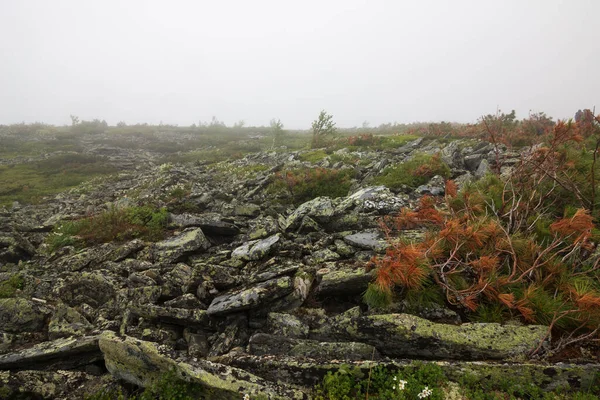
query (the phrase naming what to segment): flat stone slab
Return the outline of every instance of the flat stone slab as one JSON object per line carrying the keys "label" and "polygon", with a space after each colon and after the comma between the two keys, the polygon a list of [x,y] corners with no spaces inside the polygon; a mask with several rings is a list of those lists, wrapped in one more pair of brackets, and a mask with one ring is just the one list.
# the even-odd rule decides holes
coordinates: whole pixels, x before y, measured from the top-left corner
{"label": "flat stone slab", "polygon": [[364,267],[355,268],[341,267],[326,267],[317,271],[317,276],[321,278],[320,282],[315,292],[321,296],[339,293],[348,294],[359,293],[363,292],[367,289],[368,285],[373,279],[373,272],[367,272]]}
{"label": "flat stone slab", "polygon": [[207,314],[207,311],[200,309],[192,309],[168,307],[163,307],[155,305],[141,305],[131,309],[133,313],[142,317],[153,320],[157,320],[168,323],[185,326],[204,326],[208,324],[210,320]]}
{"label": "flat stone slab", "polygon": [[345,242],[355,247],[368,250],[378,251],[382,251],[386,249],[387,245],[385,241],[381,239],[379,233],[370,231],[366,231],[348,235],[343,238]]}
{"label": "flat stone slab", "polygon": [[372,346],[363,343],[353,342],[321,342],[312,340],[289,338],[284,336],[259,333],[254,335],[250,339],[248,348],[250,354],[259,355],[287,355],[295,357],[318,359],[333,359],[353,361],[362,360],[377,360],[381,358],[379,352]]}
{"label": "flat stone slab", "polygon": [[241,394],[247,394],[253,398],[261,395],[271,399],[282,399],[305,400],[309,397],[301,391],[286,385],[269,382],[248,372],[238,369],[200,359],[195,361],[193,365],[171,359],[168,355],[161,353],[159,345],[131,337],[118,337],[114,332],[106,331],[100,336],[99,346],[104,356],[107,369],[114,377],[142,387],[150,386],[166,373],[174,370],[177,375],[189,382],[198,384],[206,387],[208,398],[227,400],[237,400],[241,398]]}
{"label": "flat stone slab", "polygon": [[430,359],[458,359],[462,360],[507,359],[519,356],[527,356],[528,353],[547,341],[548,327],[536,325],[521,326],[505,325],[494,323],[469,323],[458,325],[435,323],[410,314],[387,314],[362,316],[356,308],[332,318],[320,328],[310,333],[310,339],[326,341],[354,341],[366,343],[375,346],[382,354],[393,357],[420,357]]}
{"label": "flat stone slab", "polygon": [[293,279],[286,276],[262,282],[248,288],[216,297],[211,303],[207,311],[208,315],[217,315],[224,314],[257,308],[267,303],[280,298],[292,292],[294,289]]}
{"label": "flat stone slab", "polygon": [[[560,387],[575,390],[594,387],[597,383],[597,375],[600,370],[600,364],[581,365],[577,364],[549,364],[484,362],[480,361],[423,361],[398,360],[394,361],[358,361],[352,362],[352,368],[358,368],[366,377],[373,368],[380,366],[393,370],[404,371],[411,373],[417,365],[432,364],[440,366],[449,380],[458,383],[467,373],[483,381],[498,380],[520,376],[529,384],[545,390],[550,390]],[[328,361],[306,360],[297,357],[283,356],[260,356],[245,354],[219,356],[216,361],[229,365],[251,371],[262,378],[301,386],[310,389],[320,384],[328,372],[334,373],[348,363],[343,360],[332,360]]]}
{"label": "flat stone slab", "polygon": [[76,337],[63,338],[52,341],[44,342],[23,350],[11,353],[0,355],[0,370],[33,369],[44,369],[51,365],[56,369],[69,369],[90,364],[94,362],[102,359],[98,342],[99,336]]}

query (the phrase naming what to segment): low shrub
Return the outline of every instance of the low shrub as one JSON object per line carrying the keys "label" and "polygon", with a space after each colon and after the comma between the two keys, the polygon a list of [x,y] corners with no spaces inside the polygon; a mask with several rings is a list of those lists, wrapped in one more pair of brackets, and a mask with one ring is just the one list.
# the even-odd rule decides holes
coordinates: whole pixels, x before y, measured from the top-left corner
{"label": "low shrub", "polygon": [[24,282],[23,278],[18,274],[14,274],[8,279],[0,283],[0,298],[4,298],[15,297],[16,291],[23,288]]}
{"label": "low shrub", "polygon": [[147,206],[138,206],[140,207],[114,208],[93,216],[73,221],[66,221],[57,226],[47,239],[50,251],[54,251],[67,245],[84,246],[115,241],[124,241],[136,238],[153,241],[162,239],[165,235],[168,221],[168,212],[165,208],[157,209]]}
{"label": "low shrub", "polygon": [[354,169],[337,169],[318,168],[314,169],[299,169],[284,171],[275,174],[274,178],[267,191],[273,193],[285,193],[287,201],[296,204],[300,204],[320,196],[327,196],[333,198],[346,196],[352,184],[352,180],[355,174]]}
{"label": "low shrub", "polygon": [[415,188],[426,183],[436,175],[440,175],[446,178],[450,176],[451,171],[447,164],[442,161],[439,155],[419,154],[400,164],[388,167],[375,180],[376,183],[384,185],[392,189],[398,189],[405,185],[411,188]]}
{"label": "low shrub", "polygon": [[492,371],[484,377],[470,373],[464,373],[455,383],[448,379],[439,364],[416,362],[399,370],[380,366],[374,368],[366,373],[356,367],[352,368],[343,364],[337,372],[328,372],[316,389],[315,400],[348,400],[371,399],[392,400],[425,399],[437,400],[455,398],[470,400],[493,400],[516,399],[543,400],[589,400],[596,399],[599,392],[597,378],[591,387],[581,387],[575,392],[564,387],[557,387],[547,393],[532,383],[533,379],[527,371],[517,375],[498,374]]}

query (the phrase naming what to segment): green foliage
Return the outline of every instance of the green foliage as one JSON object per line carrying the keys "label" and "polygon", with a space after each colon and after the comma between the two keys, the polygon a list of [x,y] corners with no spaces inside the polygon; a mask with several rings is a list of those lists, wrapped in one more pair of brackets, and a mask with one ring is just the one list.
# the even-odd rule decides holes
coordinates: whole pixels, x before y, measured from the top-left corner
{"label": "green foliage", "polygon": [[136,238],[153,241],[162,239],[165,235],[168,218],[168,213],[165,208],[155,209],[149,206],[138,206],[140,207],[114,208],[94,216],[74,221],[65,221],[56,227],[46,240],[51,252],[68,245],[74,245],[78,247],[115,241],[124,241]]}
{"label": "green foliage", "polygon": [[321,139],[325,136],[331,136],[336,133],[335,122],[333,122],[333,115],[327,114],[325,110],[322,110],[319,114],[318,118],[314,121],[313,121],[311,126],[312,132],[312,138],[311,147],[316,148],[323,144]]}
{"label": "green foliage", "polygon": [[270,122],[270,134],[272,137],[273,142],[272,143],[272,148],[274,148],[282,145],[284,140],[284,132],[283,128],[284,126],[280,119],[272,119]]}
{"label": "green foliage", "polygon": [[[564,387],[555,387],[552,391],[546,392],[534,384],[533,374],[526,369],[523,374],[510,375],[493,371],[483,374],[463,373],[456,383],[451,383],[440,366],[434,363],[415,362],[409,366],[400,370],[378,366],[366,373],[357,368],[344,365],[336,372],[328,372],[316,390],[315,400],[357,400],[362,399],[401,400],[418,399],[420,394],[426,387],[432,391],[426,399],[439,400],[447,398],[461,398],[467,400],[494,400],[517,399],[542,400],[581,400],[596,399],[599,392],[598,381],[591,387],[581,388],[577,391],[569,391]],[[451,387],[457,387],[458,393],[452,390],[454,396],[445,396]]]}
{"label": "green foliage", "polygon": [[373,283],[369,283],[367,290],[363,293],[363,300],[369,307],[374,308],[382,308],[388,306],[392,301],[392,295],[391,291],[381,290],[378,285]]}
{"label": "green foliage", "polygon": [[318,168],[314,169],[297,169],[280,172],[275,175],[266,192],[283,195],[282,201],[295,204],[300,204],[320,196],[326,196],[334,198],[346,196],[352,184],[352,179],[355,174],[354,169],[335,169]]}
{"label": "green foliage", "polygon": [[389,369],[381,366],[373,368],[368,374],[364,373],[357,368],[352,369],[344,365],[335,373],[329,372],[324,378],[322,384],[317,387],[315,400],[349,400],[369,398],[378,399],[396,399],[400,400],[417,399],[419,394],[427,388],[431,390],[431,394],[426,398],[434,400],[439,400],[443,399],[442,387],[447,381],[441,367],[434,364],[427,364],[415,363],[413,368],[408,368],[402,372]]}
{"label": "green foliage", "polygon": [[314,150],[312,151],[311,151],[300,154],[299,158],[303,161],[312,163],[316,163],[321,161],[327,157],[329,155],[323,150]]}
{"label": "green foliage", "polygon": [[406,144],[419,138],[420,136],[408,134],[403,134],[401,135],[385,136],[381,138],[379,145],[380,148],[385,149],[392,149],[404,146]]}
{"label": "green foliage", "polygon": [[385,168],[381,175],[376,178],[376,183],[381,184],[393,189],[398,189],[405,185],[411,188],[415,188],[428,182],[434,175],[440,175],[446,178],[450,176],[451,171],[447,164],[444,163],[438,155],[418,154],[403,163]]}
{"label": "green foliage", "polygon": [[211,398],[212,394],[211,390],[199,384],[187,382],[179,378],[173,370],[165,374],[158,380],[138,394],[125,394],[122,389],[103,390],[97,393],[85,397],[86,400],[193,400],[207,398]]}
{"label": "green foliage", "polygon": [[79,154],[67,154],[29,163],[13,165],[0,166],[0,205],[9,204],[15,200],[24,203],[35,203],[39,201],[45,196],[55,194],[78,185],[86,180],[116,172],[116,168],[108,163],[104,158],[86,156]]}
{"label": "green foliage", "polygon": [[18,289],[22,289],[24,284],[24,279],[18,274],[14,274],[8,279],[4,281],[0,282],[0,298],[5,298],[14,297]]}

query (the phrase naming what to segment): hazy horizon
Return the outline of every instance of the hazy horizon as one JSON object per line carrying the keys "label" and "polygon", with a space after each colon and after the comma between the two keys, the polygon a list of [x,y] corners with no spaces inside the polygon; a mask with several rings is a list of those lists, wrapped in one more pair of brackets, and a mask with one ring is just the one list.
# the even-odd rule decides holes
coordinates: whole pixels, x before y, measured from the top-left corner
{"label": "hazy horizon", "polygon": [[0,2],[0,50],[0,124],[40,121],[60,125],[69,124],[71,114],[84,120],[103,119],[113,126],[119,122],[187,125],[209,122],[213,115],[230,126],[241,119],[253,126],[267,125],[272,118],[280,118],[287,129],[307,129],[322,108],[330,112],[339,127],[361,126],[365,120],[373,126],[391,122],[404,123],[434,121],[475,122],[480,115],[515,109],[519,118],[540,110],[556,118],[571,118],[578,109],[600,106],[600,31],[596,19],[600,12],[600,2],[592,0],[563,1],[356,1],[308,1],[291,3],[272,0],[207,2],[179,1],[165,2],[136,0],[98,2],[25,0]]}

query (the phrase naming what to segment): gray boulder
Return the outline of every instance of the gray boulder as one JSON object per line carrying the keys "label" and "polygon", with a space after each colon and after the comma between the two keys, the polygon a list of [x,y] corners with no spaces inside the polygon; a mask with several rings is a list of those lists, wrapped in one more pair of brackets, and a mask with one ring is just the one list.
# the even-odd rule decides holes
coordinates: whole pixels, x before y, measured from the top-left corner
{"label": "gray boulder", "polygon": [[208,315],[221,315],[260,307],[268,303],[291,293],[294,289],[293,279],[289,277],[280,277],[264,282],[259,283],[251,287],[222,295],[215,298],[210,305],[207,311]]}

